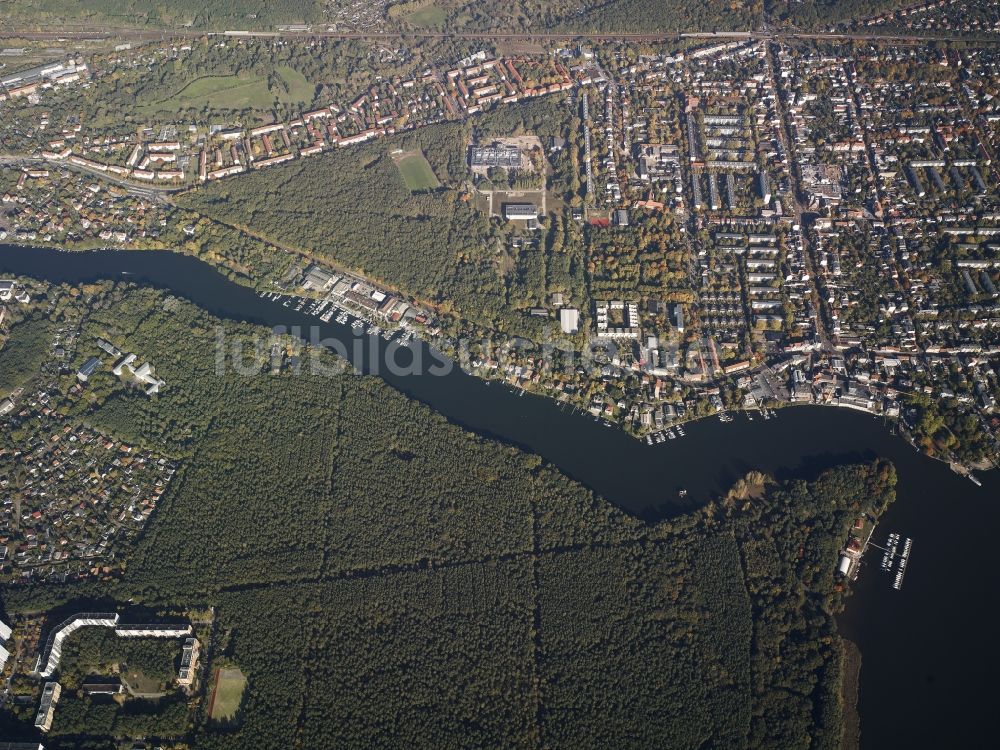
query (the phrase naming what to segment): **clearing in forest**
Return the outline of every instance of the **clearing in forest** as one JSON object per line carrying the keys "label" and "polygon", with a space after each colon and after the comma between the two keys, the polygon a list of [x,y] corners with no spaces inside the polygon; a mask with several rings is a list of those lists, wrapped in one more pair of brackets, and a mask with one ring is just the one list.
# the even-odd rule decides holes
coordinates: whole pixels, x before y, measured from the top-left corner
{"label": "clearing in forest", "polygon": [[239,668],[221,668],[216,670],[215,681],[209,708],[210,719],[217,722],[230,722],[236,718],[247,683],[247,680]]}
{"label": "clearing in forest", "polygon": [[429,163],[420,150],[393,152],[392,158],[400,172],[409,190],[413,193],[436,189],[441,185]]}

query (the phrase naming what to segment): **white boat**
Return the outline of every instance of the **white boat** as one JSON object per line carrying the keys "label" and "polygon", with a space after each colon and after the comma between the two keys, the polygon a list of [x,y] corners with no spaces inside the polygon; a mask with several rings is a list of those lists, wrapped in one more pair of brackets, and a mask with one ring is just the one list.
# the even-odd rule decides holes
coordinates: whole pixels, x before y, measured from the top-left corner
{"label": "white boat", "polygon": [[677,433],[679,437],[681,437],[685,436],[685,433],[683,429],[679,424],[676,428]]}
{"label": "white boat", "polygon": [[653,439],[651,435],[647,435],[646,437],[646,441],[648,445],[653,445],[654,443]]}
{"label": "white boat", "polygon": [[672,440],[676,438],[676,436],[672,430],[668,429],[666,432],[668,439]]}

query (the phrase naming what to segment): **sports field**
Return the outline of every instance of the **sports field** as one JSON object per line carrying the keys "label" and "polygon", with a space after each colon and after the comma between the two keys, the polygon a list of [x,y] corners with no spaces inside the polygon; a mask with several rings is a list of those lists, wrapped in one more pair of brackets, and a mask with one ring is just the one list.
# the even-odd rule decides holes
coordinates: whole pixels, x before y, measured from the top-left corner
{"label": "sports field", "polygon": [[394,154],[393,159],[399,170],[410,192],[419,192],[439,188],[440,184],[425,156],[419,150]]}
{"label": "sports field", "polygon": [[209,711],[212,721],[224,722],[231,721],[236,717],[247,684],[247,680],[239,668],[223,668],[217,670]]}

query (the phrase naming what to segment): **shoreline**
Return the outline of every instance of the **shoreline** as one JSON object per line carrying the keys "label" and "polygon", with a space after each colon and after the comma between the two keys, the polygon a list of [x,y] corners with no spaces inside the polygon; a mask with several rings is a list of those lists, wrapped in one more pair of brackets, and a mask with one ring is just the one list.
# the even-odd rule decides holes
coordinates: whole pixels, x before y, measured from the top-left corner
{"label": "shoreline", "polygon": [[[725,414],[742,412],[748,416],[753,412],[766,408],[774,412],[798,406],[816,406],[841,408],[883,419],[887,423],[901,424],[902,419],[879,414],[853,404],[809,400],[781,401],[751,406],[742,404],[673,422],[658,429],[639,431],[627,428],[620,419],[610,419],[587,408],[586,403],[579,403],[569,398],[559,398],[555,392],[511,382],[496,370],[486,370],[480,366],[464,366],[444,345],[449,339],[443,335],[435,336],[423,332],[418,338],[433,346],[463,372],[488,385],[495,383],[520,392],[542,397],[562,406],[568,405],[582,415],[592,416],[596,422],[608,427],[615,427],[640,443],[650,437],[676,427],[688,425]],[[155,253],[167,253],[189,257],[201,262],[234,284],[259,292],[268,279],[255,280],[229,265],[195,253],[164,247],[137,247],[133,246],[111,247],[61,246],[43,243],[26,244],[13,243],[9,246],[64,253],[89,253],[120,252],[132,254]],[[975,482],[973,471],[992,471],[1000,468],[988,457],[976,462],[964,463],[950,456],[930,455],[920,450],[904,430],[898,429],[891,433],[894,437],[903,438],[917,453],[946,464],[958,475]],[[344,311],[360,319],[366,319],[361,312],[341,306]],[[284,292],[289,296],[309,300],[315,299],[307,295]],[[490,377],[494,371],[499,377]]]}
{"label": "shoreline", "polygon": [[862,654],[857,644],[846,638],[840,637],[842,663],[841,668],[841,691],[843,722],[843,732],[840,745],[840,750],[859,750],[860,746],[861,723],[860,710],[860,674],[862,666]]}

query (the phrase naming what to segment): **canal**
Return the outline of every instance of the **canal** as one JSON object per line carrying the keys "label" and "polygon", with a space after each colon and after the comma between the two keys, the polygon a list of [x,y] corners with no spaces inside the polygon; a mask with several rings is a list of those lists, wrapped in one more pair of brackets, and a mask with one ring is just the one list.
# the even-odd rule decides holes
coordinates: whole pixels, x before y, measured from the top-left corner
{"label": "canal", "polygon": [[[685,426],[686,437],[651,446],[548,399],[516,392],[498,383],[489,385],[453,366],[447,374],[396,374],[384,365],[387,352],[402,362],[409,356],[377,337],[357,336],[348,324],[326,323],[259,297],[256,292],[229,281],[210,266],[190,256],[167,252],[73,252],[0,245],[0,273],[24,275],[53,282],[77,283],[107,279],[154,285],[187,299],[216,316],[272,326],[316,328],[320,336],[343,342],[359,370],[376,371],[392,386],[475,432],[513,443],[535,453],[627,511],[650,520],[676,514],[705,502],[752,468],[783,477],[809,477],[834,464],[883,457],[895,462],[899,477],[897,497],[872,539],[882,545],[891,531],[915,540],[902,590],[893,590],[890,577],[879,569],[879,557],[871,549],[839,627],[860,646],[863,656],[861,679],[862,748],[874,748],[917,743],[977,744],[993,702],[995,676],[1000,670],[1000,654],[990,646],[997,609],[997,566],[991,557],[1000,527],[1000,472],[980,473],[982,488],[952,473],[944,464],[923,457],[901,439],[892,436],[880,418],[843,409],[801,406],[782,410],[770,421],[738,415],[730,424],[711,418]],[[428,366],[437,361],[424,343],[415,348]]]}

